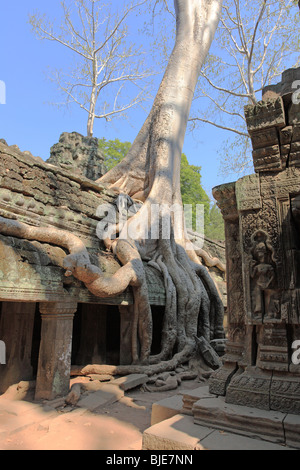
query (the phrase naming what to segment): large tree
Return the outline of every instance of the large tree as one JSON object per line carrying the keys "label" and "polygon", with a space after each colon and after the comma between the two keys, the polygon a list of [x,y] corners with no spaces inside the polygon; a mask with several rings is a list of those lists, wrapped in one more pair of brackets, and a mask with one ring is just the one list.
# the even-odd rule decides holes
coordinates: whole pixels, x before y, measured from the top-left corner
{"label": "large tree", "polygon": [[[128,222],[123,230],[135,234],[135,241],[121,238],[113,242],[112,249],[121,261],[124,269],[135,264],[132,274],[134,280],[139,269],[138,285],[135,290],[135,323],[139,329],[142,346],[139,359],[134,346],[134,360],[149,361],[151,338],[151,313],[146,290],[145,279],[142,267],[142,260],[148,260],[161,271],[166,280],[167,304],[161,354],[152,361],[169,359],[176,343],[178,352],[175,361],[185,361],[195,349],[195,337],[200,323],[201,334],[208,339],[222,332],[222,305],[213,285],[194,251],[189,248],[183,222],[177,226],[173,216],[172,223],[173,230],[170,239],[165,239],[161,236],[156,240],[151,239],[151,224],[158,224],[154,217],[149,218],[153,204],[163,204],[170,208],[175,204],[182,205],[180,186],[180,166],[183,143],[192,100],[198,77],[212,41],[219,21],[222,2],[217,0],[175,0],[176,20],[176,41],[164,76],[149,115],[126,157],[99,180],[127,194],[133,199],[144,201],[143,207]],[[171,215],[160,212],[157,216],[161,233]]]}
{"label": "large tree", "polygon": [[[116,166],[102,177],[100,181],[126,194],[130,199],[144,202],[138,212],[127,221],[117,239],[113,241],[107,239],[107,245],[118,258],[122,266],[114,275],[106,277],[97,266],[92,265],[83,243],[71,234],[53,228],[45,229],[2,219],[2,233],[49,242],[64,246],[71,252],[64,260],[67,275],[73,275],[83,282],[94,295],[104,297],[119,294],[131,285],[134,295],[132,341],[133,363],[148,365],[153,373],[163,370],[169,370],[190,359],[195,352],[197,345],[197,336],[202,336],[208,341],[214,338],[223,337],[223,306],[213,281],[188,242],[181,212],[179,217],[166,209],[173,207],[182,207],[180,184],[180,165],[183,143],[192,100],[199,74],[213,39],[220,17],[222,0],[175,0],[176,24],[176,40],[166,71],[149,115],[125,158]],[[144,266],[146,261],[161,273],[165,283],[166,299],[161,352],[154,357],[150,356],[152,336],[152,319]],[[170,237],[164,237],[163,233],[170,222]],[[152,228],[159,228],[157,237],[151,238]],[[141,371],[141,365],[126,370]],[[153,211],[153,207],[159,207],[159,211]],[[118,372],[125,370],[118,368]]]}

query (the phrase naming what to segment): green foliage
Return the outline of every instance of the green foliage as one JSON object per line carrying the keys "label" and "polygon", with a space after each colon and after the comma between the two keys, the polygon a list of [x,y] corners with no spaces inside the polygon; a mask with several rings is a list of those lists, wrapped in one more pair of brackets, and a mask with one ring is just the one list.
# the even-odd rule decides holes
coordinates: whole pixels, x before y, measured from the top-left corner
{"label": "green foliage", "polygon": [[225,236],[224,223],[222,215],[217,205],[215,204],[211,207],[209,215],[209,221],[208,225],[205,226],[205,233],[207,237],[213,240],[217,240],[221,241],[225,240]]}
{"label": "green foliage", "polygon": [[[204,226],[205,234],[208,238],[222,240],[224,239],[224,226],[222,216],[216,205],[211,206],[211,202],[209,197],[201,185],[201,166],[190,165],[185,154],[182,154],[181,165],[181,192],[183,204],[188,204],[192,205],[193,224],[193,228],[196,229],[196,204],[203,204],[204,208]],[[99,140],[99,147],[104,156],[104,163],[108,171],[120,162],[127,154],[131,146],[131,142],[122,142],[118,139],[112,140],[107,140],[103,138]]]}
{"label": "green foliage", "polygon": [[107,140],[104,138],[99,139],[99,147],[102,152],[104,156],[104,160],[107,171],[111,169],[121,161],[125,157],[129,150],[131,146],[131,142],[122,142],[118,139],[112,140]]}
{"label": "green foliage", "polygon": [[210,199],[204,190],[201,185],[201,166],[190,165],[185,154],[182,154],[181,163],[181,190],[182,200],[183,204],[192,204],[193,226],[194,231],[195,230],[196,210],[196,204],[204,204],[204,228],[208,225],[209,221],[210,203]]}

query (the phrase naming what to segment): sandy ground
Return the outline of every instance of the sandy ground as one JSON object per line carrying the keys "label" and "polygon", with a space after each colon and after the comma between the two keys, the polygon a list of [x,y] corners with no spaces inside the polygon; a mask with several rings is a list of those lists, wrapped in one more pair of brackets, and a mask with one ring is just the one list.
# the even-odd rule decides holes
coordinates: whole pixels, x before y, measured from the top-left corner
{"label": "sandy ground", "polygon": [[77,407],[63,406],[56,406],[52,404],[34,402],[32,391],[27,392],[25,397],[18,397],[14,389],[0,397],[0,450],[142,450],[142,432],[151,425],[151,411],[153,403],[177,394],[182,390],[193,389],[205,384],[195,380],[186,380],[175,390],[164,392],[153,392],[143,391],[141,387],[137,387],[124,393],[123,397],[113,403],[102,405],[92,411]]}

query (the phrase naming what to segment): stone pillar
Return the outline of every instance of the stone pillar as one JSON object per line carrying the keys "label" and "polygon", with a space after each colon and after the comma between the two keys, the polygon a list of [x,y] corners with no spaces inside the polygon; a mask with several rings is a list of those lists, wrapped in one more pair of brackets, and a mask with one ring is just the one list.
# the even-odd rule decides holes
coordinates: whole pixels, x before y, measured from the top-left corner
{"label": "stone pillar", "polygon": [[0,339],[5,343],[6,349],[6,364],[0,365],[0,393],[4,393],[10,385],[20,382],[22,380],[32,380],[31,353],[35,311],[36,309],[36,303],[14,302],[2,302],[1,318],[0,325]]}
{"label": "stone pillar", "polygon": [[[248,130],[252,143],[255,174],[246,176],[233,183],[215,188],[214,193],[225,220],[229,325],[228,339],[224,364],[213,378],[210,389],[214,394],[226,394],[225,402],[260,409],[300,414],[300,366],[293,358],[293,343],[299,339],[300,327],[300,131],[299,105],[293,103],[293,77],[300,76],[300,68],[290,70],[283,74],[281,83],[268,88],[263,93],[263,100],[254,105],[245,106],[245,114]],[[237,370],[230,378],[230,368],[236,361]]]}
{"label": "stone pillar", "polygon": [[95,364],[106,364],[106,327],[107,307],[106,305],[92,304],[83,304],[81,314],[80,343],[79,351],[75,362],[80,365]]}
{"label": "stone pillar", "polygon": [[71,361],[73,322],[73,318],[77,308],[77,303],[54,302],[56,303],[40,303],[39,307],[42,319],[41,336],[36,384],[35,400],[46,399],[51,400],[58,396],[63,396],[67,394],[69,390]]}
{"label": "stone pillar", "polygon": [[243,292],[241,288],[242,277],[242,262],[240,232],[238,212],[236,200],[236,187],[235,183],[224,184],[213,189],[213,194],[222,213],[225,225],[226,247],[226,266],[227,298],[228,302],[227,307],[228,337],[225,355],[222,359],[223,365],[212,377],[210,383],[210,392],[219,395],[225,395],[227,387],[233,375],[237,372],[238,368],[242,365],[246,338],[244,301]]}

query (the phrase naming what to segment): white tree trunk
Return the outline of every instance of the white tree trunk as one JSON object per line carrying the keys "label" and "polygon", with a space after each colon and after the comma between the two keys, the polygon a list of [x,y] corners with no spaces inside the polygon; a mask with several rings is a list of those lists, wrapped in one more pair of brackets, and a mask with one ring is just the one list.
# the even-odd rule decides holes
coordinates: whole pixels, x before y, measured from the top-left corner
{"label": "white tree trunk", "polygon": [[[176,20],[176,42],[150,114],[141,130],[128,154],[122,162],[102,177],[100,181],[110,183],[133,197],[145,200],[154,184],[158,182],[157,173],[162,170],[168,184],[164,192],[169,190],[171,186],[179,193],[181,155],[191,104],[199,74],[214,36],[220,17],[222,0],[175,0]],[[164,159],[164,167],[160,167]],[[149,145],[151,150],[149,155]]]}

